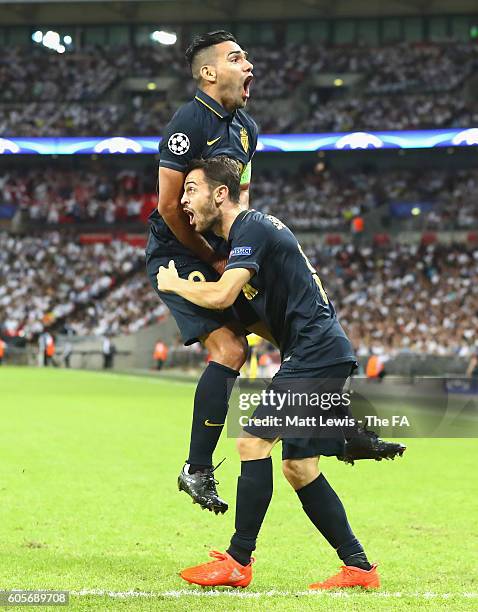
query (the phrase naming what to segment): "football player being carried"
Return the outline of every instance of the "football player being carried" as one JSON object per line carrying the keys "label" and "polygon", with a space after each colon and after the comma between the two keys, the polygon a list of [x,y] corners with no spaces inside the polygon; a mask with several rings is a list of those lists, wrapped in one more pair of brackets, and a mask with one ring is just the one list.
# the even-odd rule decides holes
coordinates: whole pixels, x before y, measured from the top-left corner
{"label": "football player being carried", "polygon": [[[158,208],[150,215],[150,233],[146,251],[147,272],[153,287],[157,292],[156,274],[159,268],[174,258],[180,278],[197,281],[217,281],[224,270],[228,254],[226,242],[208,231],[203,235],[195,231],[180,204],[186,168],[194,157],[208,158],[223,155],[235,161],[241,173],[240,201],[242,206],[247,207],[252,158],[256,148],[258,131],[255,123],[244,110],[248,100],[253,66],[232,34],[224,31],[215,31],[196,37],[186,51],[186,58],[198,87],[193,99],[178,109],[164,131],[160,147]],[[236,378],[247,357],[246,327],[271,339],[258,321],[242,293],[231,307],[220,311],[196,305],[177,295],[160,291],[159,295],[174,316],[185,346],[200,341],[210,356],[210,360],[198,382],[195,394],[189,454],[178,480],[179,489],[189,494],[195,503],[216,513],[224,513],[229,505],[218,496],[213,470],[213,453],[223,428],[228,407],[230,380]]]}
{"label": "football player being carried", "polygon": [[[224,513],[229,505],[218,496],[213,470],[213,454],[225,422],[232,380],[236,379],[247,356],[245,328],[273,341],[273,337],[240,291],[230,307],[219,310],[190,302],[179,295],[158,290],[156,280],[158,269],[174,259],[179,276],[193,281],[214,282],[219,279],[227,261],[228,249],[226,241],[209,231],[200,234],[180,205],[187,165],[194,158],[211,159],[221,155],[234,160],[240,171],[240,203],[245,210],[248,206],[251,163],[257,144],[258,132],[256,124],[244,110],[249,97],[253,66],[233,35],[224,31],[217,31],[195,38],[185,53],[198,88],[192,100],[179,108],[165,129],[160,147],[158,208],[150,215],[150,233],[146,251],[146,266],[151,283],[174,317],[186,346],[200,340],[212,359],[199,379],[195,393],[189,455],[178,479],[179,489],[189,494],[195,503],[217,513]],[[357,440],[355,448],[349,447],[347,457],[350,461],[359,458],[382,458],[393,454],[393,448],[367,434]]]}
{"label": "football player being carried", "polygon": [[[158,287],[163,292],[179,295],[200,307],[217,310],[229,308],[246,285],[253,298],[250,302],[260,319],[264,320],[279,344],[282,363],[269,389],[295,384],[300,379],[316,390],[340,393],[355,364],[355,358],[351,344],[337,319],[335,311],[314,268],[306,257],[292,232],[276,218],[245,208],[240,202],[240,177],[235,164],[224,158],[193,161],[186,176],[182,205],[197,232],[211,231],[229,242],[231,249],[227,266],[220,280],[200,284],[179,277],[173,260],[160,268],[157,277]],[[310,586],[321,589],[359,586],[375,589],[380,584],[376,566],[370,564],[362,546],[352,531],[340,499],[319,469],[319,455],[338,456],[343,455],[346,442],[343,429],[338,427],[325,435],[287,437],[280,426],[269,420],[278,414],[276,405],[263,403],[253,412],[258,421],[252,420],[245,426],[237,444],[241,462],[241,471],[237,487],[235,531],[226,553],[213,552],[214,561],[184,570],[180,575],[189,582],[206,586],[247,586],[252,578],[251,555],[256,546],[256,540],[271,499],[273,489],[271,451],[278,439],[282,438],[282,465],[285,476],[296,492],[305,512],[316,528],[336,551],[343,563],[339,574]],[[404,446],[396,444],[395,452],[403,452]],[[336,414],[344,416],[341,406]],[[262,424],[273,423],[265,429]]]}

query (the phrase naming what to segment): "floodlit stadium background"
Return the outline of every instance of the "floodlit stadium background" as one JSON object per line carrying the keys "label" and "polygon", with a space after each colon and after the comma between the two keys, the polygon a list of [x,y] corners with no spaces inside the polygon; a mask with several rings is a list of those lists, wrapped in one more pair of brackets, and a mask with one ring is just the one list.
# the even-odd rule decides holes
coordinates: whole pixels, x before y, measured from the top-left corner
{"label": "floodlit stadium background", "polygon": [[[475,1],[451,0],[376,2],[313,0],[183,0],[23,3],[0,0],[0,425],[2,435],[0,469],[0,589],[65,589],[71,592],[71,609],[86,610],[368,610],[454,609],[465,612],[476,608],[476,500],[476,388],[466,376],[478,346],[478,8]],[[372,559],[379,563],[384,588],[377,593],[307,595],[305,588],[337,565],[335,553],[319,541],[280,473],[279,449],[274,450],[275,494],[261,535],[253,584],[246,591],[218,592],[183,587],[178,569],[207,559],[207,550],[226,545],[235,518],[232,510],[220,518],[199,511],[175,485],[187,448],[195,382],[207,358],[199,346],[182,347],[172,318],[149,285],[143,264],[148,215],[156,204],[157,148],[163,128],[179,104],[191,97],[195,89],[182,55],[193,34],[219,28],[232,30],[250,53],[255,74],[249,110],[261,127],[260,145],[253,162],[251,206],[278,216],[293,228],[319,274],[358,353],[362,375],[386,371],[384,381],[357,381],[374,391],[374,406],[401,414],[421,375],[447,376],[463,415],[447,414],[448,438],[408,439],[404,458],[393,462],[358,462],[353,468],[331,458],[320,463],[343,500]],[[220,492],[233,508],[238,468],[234,442],[223,433],[214,459],[228,458],[217,473]],[[278,355],[272,347],[252,338],[252,357],[243,374],[269,377],[278,368]],[[154,349],[159,339],[168,347],[167,357],[160,373]],[[397,374],[405,393],[397,392]]]}
{"label": "floodlit stadium background", "polygon": [[[42,335],[46,331],[56,339],[56,363],[63,366],[68,353],[71,367],[102,368],[104,336],[111,338],[116,348],[113,368],[154,368],[153,348],[159,338],[170,347],[166,368],[201,367],[205,357],[198,346],[185,350],[178,341],[174,322],[150,288],[142,266],[148,214],[156,204],[157,149],[163,127],[175,109],[195,91],[182,54],[193,34],[221,27],[232,30],[250,53],[256,77],[248,109],[260,125],[261,137],[253,164],[252,206],[276,214],[294,229],[317,267],[365,366],[369,354],[378,354],[392,374],[464,373],[477,345],[478,204],[476,200],[478,124],[478,13],[472,2],[431,2],[423,15],[419,4],[392,2],[370,8],[367,3],[325,2],[216,4],[191,2],[52,3],[3,3],[0,18],[0,166],[0,276],[0,335],[6,343],[5,362],[13,364],[36,363]],[[276,364],[277,356],[265,345],[256,350],[262,364]]]}

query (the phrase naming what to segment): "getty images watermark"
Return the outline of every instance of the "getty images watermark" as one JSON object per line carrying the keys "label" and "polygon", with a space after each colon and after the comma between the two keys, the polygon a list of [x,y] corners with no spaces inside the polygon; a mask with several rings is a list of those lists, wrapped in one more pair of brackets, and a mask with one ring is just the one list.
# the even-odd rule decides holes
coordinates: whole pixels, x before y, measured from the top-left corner
{"label": "getty images watermark", "polygon": [[[281,391],[270,387],[259,392],[253,393],[239,392],[239,409],[244,413],[239,416],[239,426],[244,427],[252,426],[261,427],[308,428],[320,426],[324,427],[336,425],[346,426],[355,426],[354,418],[345,414],[338,416],[325,416],[328,412],[337,408],[345,409],[350,406],[351,402],[350,392],[341,393],[337,392],[309,393],[290,389]],[[304,413],[308,408],[312,414]]]}
{"label": "getty images watermark", "polygon": [[334,437],[340,435],[352,436],[358,427],[367,427],[382,436],[394,437],[478,437],[478,391],[463,379],[427,377],[415,378],[395,378],[379,382],[357,377],[350,381],[330,379],[241,379],[233,388],[227,422],[227,432],[229,437],[238,437],[245,431],[262,438],[315,437]]}
{"label": "getty images watermark", "polygon": [[[285,392],[276,391],[273,387],[255,393],[243,392],[239,394],[239,409],[244,412],[239,418],[240,427],[255,426],[262,426],[266,427],[272,425],[278,426],[306,428],[315,427],[330,427],[334,426],[351,427],[364,424],[368,427],[385,426],[410,427],[410,421],[406,415],[394,415],[390,418],[380,418],[376,415],[364,415],[362,419],[357,419],[347,412],[352,403],[352,392],[316,393],[308,393],[289,390]],[[259,407],[270,413],[259,417],[255,412]],[[316,413],[300,416],[301,409],[307,409]],[[335,409],[339,409],[339,415],[331,416]]]}

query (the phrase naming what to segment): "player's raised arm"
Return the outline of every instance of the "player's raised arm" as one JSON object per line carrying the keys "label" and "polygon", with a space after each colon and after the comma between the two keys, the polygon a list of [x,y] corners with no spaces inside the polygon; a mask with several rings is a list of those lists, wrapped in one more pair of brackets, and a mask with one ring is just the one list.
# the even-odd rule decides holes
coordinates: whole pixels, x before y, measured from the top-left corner
{"label": "player's raised arm", "polygon": [[231,306],[235,301],[243,287],[248,283],[255,271],[242,268],[227,270],[218,282],[201,282],[201,283],[179,278],[174,261],[170,261],[168,268],[160,267],[157,275],[158,289],[165,292],[175,293],[195,304],[205,308],[223,310]]}
{"label": "player's raised arm", "polygon": [[[159,186],[158,211],[166,224],[180,243],[186,247],[202,260],[216,267],[219,258],[204,237],[190,224],[187,216],[182,209],[181,202],[185,171],[190,161],[196,156],[200,156],[204,148],[205,142],[205,135],[195,103],[189,103],[179,109],[165,128],[160,146],[160,161],[158,179]],[[223,272],[224,263],[219,271]]]}
{"label": "player's raised arm", "polygon": [[202,235],[195,231],[189,222],[189,218],[183,210],[181,203],[181,199],[183,191],[184,177],[184,173],[178,170],[160,166],[159,171],[159,186],[158,209],[164,220],[177,239],[204,261],[212,263],[216,258],[212,248]]}

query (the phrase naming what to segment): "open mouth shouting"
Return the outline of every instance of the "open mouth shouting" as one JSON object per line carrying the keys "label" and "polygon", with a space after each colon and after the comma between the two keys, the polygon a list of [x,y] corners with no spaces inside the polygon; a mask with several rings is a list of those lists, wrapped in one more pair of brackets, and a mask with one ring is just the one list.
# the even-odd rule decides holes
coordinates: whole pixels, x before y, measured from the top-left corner
{"label": "open mouth shouting", "polygon": [[250,85],[253,79],[253,75],[249,74],[245,79],[243,83],[243,87],[242,96],[244,100],[248,99],[250,95]]}
{"label": "open mouth shouting", "polygon": [[193,226],[195,225],[195,221],[194,216],[195,218],[194,211],[186,207],[183,207],[184,212],[188,215],[190,225]]}

